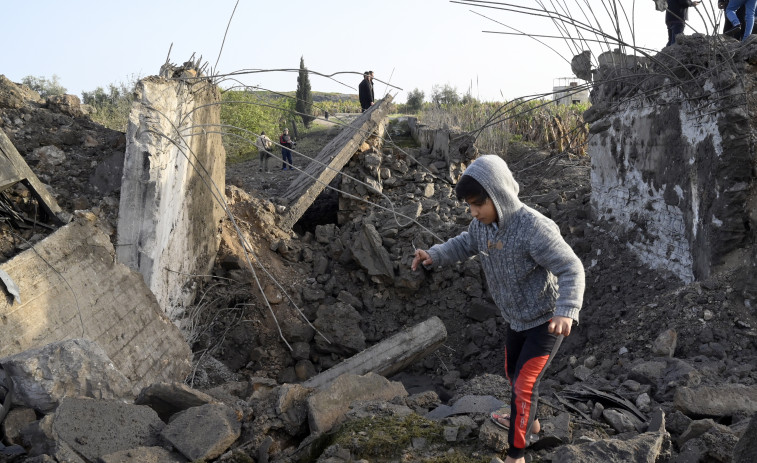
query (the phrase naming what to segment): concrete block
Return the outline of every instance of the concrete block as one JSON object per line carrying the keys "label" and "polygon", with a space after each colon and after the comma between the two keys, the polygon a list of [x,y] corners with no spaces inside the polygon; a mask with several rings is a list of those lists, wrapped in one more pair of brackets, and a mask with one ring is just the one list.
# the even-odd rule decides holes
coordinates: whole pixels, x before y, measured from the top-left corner
{"label": "concrete block", "polygon": [[9,298],[0,298],[0,338],[13,341],[0,343],[0,358],[67,339],[81,338],[95,341],[100,345],[119,371],[130,381],[135,396],[144,386],[161,381],[183,381],[191,368],[191,351],[180,332],[163,313],[140,275],[114,260],[115,251],[109,237],[92,222],[80,218],[57,231],[31,249],[0,265],[0,269],[9,274],[19,287],[22,305]]}

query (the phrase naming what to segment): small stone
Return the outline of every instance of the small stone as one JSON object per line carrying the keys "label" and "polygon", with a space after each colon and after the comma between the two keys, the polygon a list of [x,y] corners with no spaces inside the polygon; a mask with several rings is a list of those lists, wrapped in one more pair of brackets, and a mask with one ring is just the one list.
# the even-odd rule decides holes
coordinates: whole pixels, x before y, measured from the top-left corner
{"label": "small stone", "polygon": [[648,411],[650,407],[651,401],[650,396],[646,393],[642,393],[644,394],[639,395],[636,400],[636,406],[642,411]]}
{"label": "small stone", "polygon": [[714,316],[711,310],[707,309],[705,309],[703,313],[703,318],[705,321],[709,321],[713,319]]}
{"label": "small stone", "polygon": [[624,387],[630,391],[634,392],[638,392],[639,391],[641,386],[640,383],[634,380],[630,379],[628,379],[621,384],[622,387]]}
{"label": "small stone", "polygon": [[446,426],[443,431],[445,440],[448,442],[453,442],[457,441],[458,429],[458,427],[452,426]]}
{"label": "small stone", "polygon": [[601,417],[604,410],[604,406],[601,403],[597,402],[594,406],[592,411],[592,415],[591,415],[594,420],[598,420]]}
{"label": "small stone", "polygon": [[633,423],[624,413],[615,409],[605,409],[602,414],[602,416],[608,424],[609,424],[619,433],[634,431],[635,427]]}
{"label": "small stone", "polygon": [[574,368],[573,373],[574,377],[579,380],[582,381],[586,381],[592,373],[592,371],[588,368],[583,365],[579,365]]}
{"label": "small stone", "polygon": [[652,350],[655,355],[670,357],[673,357],[677,344],[677,332],[672,329],[668,329],[658,335],[653,344]]}
{"label": "small stone", "polygon": [[619,355],[621,356],[626,354],[630,351],[624,346],[619,349],[618,354]]}

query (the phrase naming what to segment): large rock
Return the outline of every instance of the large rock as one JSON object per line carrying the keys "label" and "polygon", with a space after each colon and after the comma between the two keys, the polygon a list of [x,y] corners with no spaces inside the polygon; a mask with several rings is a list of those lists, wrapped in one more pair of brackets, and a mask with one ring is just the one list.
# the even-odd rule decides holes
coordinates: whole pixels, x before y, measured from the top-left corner
{"label": "large rock", "polygon": [[146,405],[155,410],[163,421],[168,422],[174,414],[190,408],[215,402],[214,398],[203,392],[193,389],[186,385],[181,383],[156,383],[143,389],[135,400],[135,404],[140,405]]}
{"label": "large rock", "polygon": [[363,376],[347,374],[340,376],[326,387],[310,396],[307,400],[310,430],[315,434],[327,432],[343,420],[352,403],[358,401],[379,400],[388,401],[398,397],[405,397],[409,394],[401,383],[390,381],[379,375],[370,373]]}
{"label": "large rock", "polygon": [[691,416],[704,416],[717,417],[732,416],[737,413],[757,413],[757,386],[748,386],[736,384],[729,384],[715,387],[706,386],[695,388],[683,387],[678,389],[675,394],[674,401],[675,406],[685,414]]}
{"label": "large rock", "polygon": [[351,249],[354,259],[368,274],[375,282],[391,283],[394,278],[394,269],[388,252],[383,246],[381,237],[374,226],[371,224],[364,223],[361,231],[355,236]]}
{"label": "large rock", "polygon": [[0,370],[0,375],[5,374],[11,378],[15,387],[15,401],[44,413],[54,410],[64,397],[88,397],[100,399],[120,399],[131,398],[131,385],[125,376],[116,368],[100,346],[95,342],[83,339],[73,339],[50,344],[38,349],[32,349],[0,360],[3,370]]}
{"label": "large rock", "polygon": [[166,426],[161,435],[170,442],[185,456],[191,460],[209,460],[218,457],[225,451],[239,438],[241,431],[241,425],[234,410],[222,404],[208,404],[191,408],[176,415],[170,424]]}
{"label": "large rock", "polygon": [[757,461],[757,414],[754,414],[747,428],[736,445],[733,452],[733,463],[751,463]]}
{"label": "large rock", "polygon": [[297,435],[302,431],[308,420],[307,398],[311,390],[298,384],[285,384],[280,387],[275,406],[275,412],[285,425],[285,431],[293,436]]}
{"label": "large rock", "polygon": [[725,462],[730,461],[733,450],[737,443],[738,439],[726,426],[712,426],[703,434],[695,438],[689,440],[681,446],[679,453],[674,462],[677,463],[702,462]]}
{"label": "large rock", "polygon": [[632,439],[623,441],[615,439],[607,439],[580,445],[569,445],[561,447],[559,451],[554,453],[553,463],[596,463],[619,462],[654,463],[665,454],[669,444],[669,436],[664,433],[644,433]]}
{"label": "large rock", "polygon": [[[149,407],[127,404],[117,400],[100,400],[67,398],[62,401],[55,413],[44,418],[40,424],[41,434],[31,439],[36,441],[37,449],[54,456],[60,461],[96,461],[101,456],[137,447],[159,445],[159,434],[165,425]],[[73,452],[84,460],[78,460],[68,454]]]}
{"label": "large rock", "polygon": [[365,349],[365,336],[360,327],[361,315],[351,306],[340,301],[330,306],[321,306],[318,310],[313,324],[328,340],[319,335],[315,336],[316,347],[320,352],[335,353],[342,355],[352,355]]}

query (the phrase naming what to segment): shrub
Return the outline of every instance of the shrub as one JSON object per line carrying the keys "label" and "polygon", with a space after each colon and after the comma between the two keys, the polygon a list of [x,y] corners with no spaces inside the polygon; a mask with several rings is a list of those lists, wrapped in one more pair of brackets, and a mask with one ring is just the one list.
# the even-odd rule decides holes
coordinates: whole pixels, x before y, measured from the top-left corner
{"label": "shrub", "polygon": [[117,84],[109,84],[107,90],[99,87],[92,91],[88,92],[86,91],[82,92],[82,102],[92,107],[93,110],[90,116],[92,120],[108,128],[120,131],[125,132],[127,127],[129,114],[134,97],[134,93],[139,77],[133,75],[127,83],[121,82]]}
{"label": "shrub", "polygon": [[408,112],[412,113],[416,113],[422,109],[425,96],[424,92],[416,88],[409,92],[407,98],[405,109]]}
{"label": "shrub", "polygon": [[41,76],[40,77],[28,76],[22,78],[22,83],[40,94],[41,97],[46,98],[55,95],[62,95],[67,92],[66,88],[61,85],[59,81],[59,77],[54,73],[51,80]]}

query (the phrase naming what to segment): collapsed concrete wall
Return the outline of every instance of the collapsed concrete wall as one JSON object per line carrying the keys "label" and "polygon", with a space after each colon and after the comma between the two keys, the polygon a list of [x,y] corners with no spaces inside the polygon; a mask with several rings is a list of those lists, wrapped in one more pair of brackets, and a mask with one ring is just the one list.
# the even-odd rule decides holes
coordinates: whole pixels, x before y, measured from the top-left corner
{"label": "collapsed concrete wall", "polygon": [[0,297],[0,354],[1,358],[66,339],[83,338],[97,342],[108,355],[120,372],[130,380],[134,393],[155,382],[183,381],[191,369],[189,347],[179,331],[162,312],[154,297],[138,273],[115,261],[115,252],[108,236],[87,219],[81,217],[63,227],[31,249],[0,265],[0,269],[8,274],[18,287],[20,302],[11,297]]}
{"label": "collapsed concrete wall", "polygon": [[221,204],[225,187],[225,153],[219,132],[220,121],[219,90],[204,79],[197,79],[190,84],[185,81],[150,77],[139,82],[136,89],[137,98],[132,107],[129,119],[118,225],[118,260],[140,272],[166,314],[175,321],[182,317],[184,308],[194,300],[194,288],[187,283],[189,275],[207,274],[212,267],[220,241],[218,230],[223,211]]}
{"label": "collapsed concrete wall", "polygon": [[286,212],[282,215],[280,223],[283,228],[290,228],[298,221],[319,195],[356,153],[367,151],[369,147],[361,147],[369,137],[379,138],[383,137],[387,116],[391,107],[392,95],[387,95],[348,125],[322,149],[313,161],[307,164],[298,177],[294,179],[283,198],[288,204]]}
{"label": "collapsed concrete wall", "polygon": [[476,139],[472,134],[464,132],[458,128],[451,128],[446,125],[442,127],[430,127],[421,123],[414,117],[409,117],[408,122],[411,136],[420,146],[422,150],[439,159],[430,166],[433,174],[440,174],[452,183],[456,183],[469,163],[478,156],[478,150],[475,146]]}
{"label": "collapsed concrete wall", "polygon": [[[650,62],[642,63],[637,59],[603,61],[592,96],[593,107],[583,116],[591,125],[588,151],[591,158],[592,209],[598,217],[616,225],[630,247],[651,267],[668,269],[685,282],[706,278],[718,267],[736,257],[747,244],[754,242],[757,229],[757,184],[755,180],[755,143],[752,126],[757,120],[757,111],[752,103],[746,103],[744,95],[752,95],[755,89],[755,74],[745,69],[748,49],[734,50],[737,44],[708,42],[718,39],[701,37],[685,38],[677,47],[670,47]],[[757,57],[757,48],[751,48],[751,53]]]}

